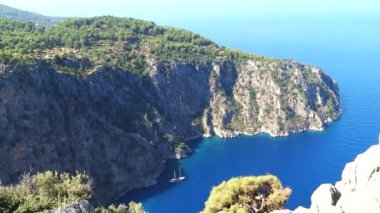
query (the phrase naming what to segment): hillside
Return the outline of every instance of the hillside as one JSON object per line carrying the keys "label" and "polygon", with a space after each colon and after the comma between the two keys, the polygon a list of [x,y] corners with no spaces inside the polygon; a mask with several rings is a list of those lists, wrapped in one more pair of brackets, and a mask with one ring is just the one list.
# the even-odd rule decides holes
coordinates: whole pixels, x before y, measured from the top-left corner
{"label": "hillside", "polygon": [[0,18],[7,18],[17,20],[30,21],[40,25],[50,26],[54,24],[63,20],[65,18],[59,17],[51,17],[45,16],[35,13],[22,10],[14,8],[1,4],[0,5]]}
{"label": "hillside", "polygon": [[338,85],[320,69],[293,61],[267,58],[222,47],[199,35],[185,30],[158,26],[153,23],[129,18],[98,17],[86,19],[69,19],[48,28],[28,22],[0,20],[0,178],[5,182],[12,182],[25,171],[36,171],[53,170],[71,172],[78,170],[88,172],[95,180],[95,198],[102,203],[107,203],[133,188],[144,187],[154,184],[157,176],[163,171],[166,161],[171,158],[180,157],[189,151],[184,141],[196,137],[215,135],[223,137],[231,137],[241,134],[267,133],[273,136],[282,136],[305,130],[321,130],[340,115]]}

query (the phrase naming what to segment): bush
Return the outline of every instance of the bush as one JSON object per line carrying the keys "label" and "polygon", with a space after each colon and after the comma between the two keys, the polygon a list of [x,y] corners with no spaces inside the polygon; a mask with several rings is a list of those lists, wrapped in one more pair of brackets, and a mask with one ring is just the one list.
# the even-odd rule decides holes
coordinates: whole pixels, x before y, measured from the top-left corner
{"label": "bush", "polygon": [[107,208],[101,207],[102,208],[97,208],[96,211],[98,213],[147,213],[144,209],[141,203],[136,203],[132,201],[132,202],[129,203],[128,208],[125,204],[121,204],[117,206],[113,205],[108,206]]}
{"label": "bush", "polygon": [[88,200],[91,199],[91,179],[86,174],[78,173],[76,175],[72,176],[67,173],[60,173],[48,171],[43,173],[39,173],[35,175],[26,174],[22,176],[19,184],[10,186],[0,186],[0,212],[36,212],[54,208],[66,204],[72,203],[77,201],[80,199],[84,199]]}
{"label": "bush", "polygon": [[[92,179],[86,174],[77,172],[76,175],[71,175],[67,173],[60,174],[56,172],[48,171],[34,175],[25,174],[20,178],[20,182],[16,185],[6,186],[0,186],[0,213],[8,213],[39,212],[49,210],[77,202],[82,199],[87,200],[91,200],[92,194]],[[106,208],[101,207],[96,209],[96,212],[101,213],[146,213],[141,203],[130,202],[128,206],[121,204],[117,206],[111,205]]]}
{"label": "bush", "polygon": [[117,206],[116,206],[112,204],[112,205],[109,206],[105,208],[103,207],[98,208],[94,211],[96,211],[96,213],[126,213],[127,211],[127,206],[125,204],[121,204]]}
{"label": "bush", "polygon": [[291,193],[290,188],[283,188],[278,178],[272,175],[266,175],[264,176],[252,176],[233,178],[228,181],[224,181],[219,185],[213,188],[208,199],[205,204],[204,213],[214,213],[222,211],[225,212],[241,212],[252,213],[271,212],[271,211],[283,208]]}

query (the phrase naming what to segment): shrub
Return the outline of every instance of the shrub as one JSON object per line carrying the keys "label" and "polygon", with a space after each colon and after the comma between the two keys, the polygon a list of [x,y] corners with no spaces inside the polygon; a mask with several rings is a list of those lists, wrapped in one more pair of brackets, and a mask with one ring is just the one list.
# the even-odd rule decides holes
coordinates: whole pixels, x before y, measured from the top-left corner
{"label": "shrub", "polygon": [[0,186],[0,212],[36,212],[45,210],[55,208],[61,205],[67,204],[78,201],[80,199],[84,199],[88,200],[91,199],[91,179],[86,174],[78,173],[72,176],[67,173],[60,174],[56,172],[46,171],[48,172],[39,173],[35,175],[26,174],[22,176],[19,184],[10,186]]}
{"label": "shrub", "polygon": [[136,203],[132,201],[132,203],[131,201],[127,207],[125,204],[121,204],[117,206],[113,205],[108,206],[107,208],[101,207],[102,208],[97,208],[96,211],[98,213],[147,213],[144,209],[141,203]]}
{"label": "shrub", "polygon": [[106,207],[102,207],[95,209],[96,213],[126,213],[127,211],[127,206],[125,204],[121,204],[117,206],[116,206],[112,204],[112,205],[109,206],[105,208]]}
{"label": "shrub", "polygon": [[[25,174],[20,178],[20,182],[16,185],[4,186],[0,186],[0,213],[6,213],[41,212],[74,203],[82,199],[87,200],[91,200],[92,194],[92,179],[87,175],[83,173],[77,172],[76,175],[71,175],[67,173],[61,173],[48,171],[34,175]],[[96,212],[101,213],[146,213],[141,203],[130,202],[128,206],[121,204],[117,206],[111,205],[106,208],[101,207],[96,209]]]}
{"label": "shrub", "polygon": [[272,175],[265,175],[263,176],[252,176],[233,178],[228,181],[224,181],[219,185],[213,188],[208,199],[205,204],[204,213],[214,213],[222,211],[225,212],[243,212],[250,213],[271,212],[271,211],[283,208],[291,193],[290,188],[283,188],[278,178]]}

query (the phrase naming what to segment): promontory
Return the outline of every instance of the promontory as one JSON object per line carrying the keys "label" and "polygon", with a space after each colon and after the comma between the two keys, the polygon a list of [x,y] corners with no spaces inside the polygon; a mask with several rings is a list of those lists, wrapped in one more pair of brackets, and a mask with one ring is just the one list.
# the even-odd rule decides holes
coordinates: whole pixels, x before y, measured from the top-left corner
{"label": "promontory", "polygon": [[68,19],[49,27],[28,22],[0,19],[0,178],[3,183],[15,182],[22,173],[50,170],[69,172],[83,171],[94,177],[95,194],[99,203],[107,203],[134,188],[152,185],[163,170],[167,160],[182,154],[188,149],[185,142],[190,138],[213,135],[232,137],[241,134],[267,133],[273,136],[282,136],[306,130],[321,130],[340,115],[338,84],[318,68],[289,60],[280,60],[229,49],[199,35],[185,30],[159,26],[153,23],[129,18],[97,17],[82,19]]}

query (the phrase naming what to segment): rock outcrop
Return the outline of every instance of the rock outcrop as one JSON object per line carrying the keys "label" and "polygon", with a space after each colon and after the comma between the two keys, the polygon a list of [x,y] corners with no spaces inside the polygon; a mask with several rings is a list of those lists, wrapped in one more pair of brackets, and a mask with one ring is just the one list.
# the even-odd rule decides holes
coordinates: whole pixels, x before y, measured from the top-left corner
{"label": "rock outcrop", "polygon": [[346,165],[342,173],[342,179],[334,185],[330,184],[323,184],[316,189],[312,195],[311,200],[311,205],[309,209],[302,207],[300,207],[293,211],[287,210],[274,211],[277,213],[291,213],[289,212],[298,213],[356,213],[361,212],[372,213],[376,213],[380,212],[380,144],[371,146],[367,151],[357,156],[354,161],[347,164]]}
{"label": "rock outcrop", "polygon": [[95,213],[95,209],[87,200],[83,200],[83,199],[75,203],[70,204],[59,208],[46,211],[43,213]]}

